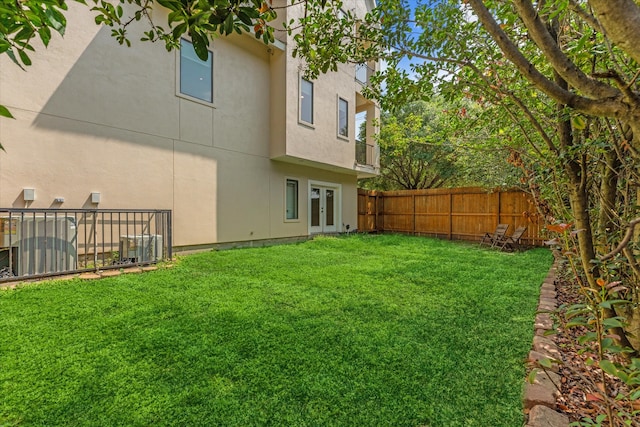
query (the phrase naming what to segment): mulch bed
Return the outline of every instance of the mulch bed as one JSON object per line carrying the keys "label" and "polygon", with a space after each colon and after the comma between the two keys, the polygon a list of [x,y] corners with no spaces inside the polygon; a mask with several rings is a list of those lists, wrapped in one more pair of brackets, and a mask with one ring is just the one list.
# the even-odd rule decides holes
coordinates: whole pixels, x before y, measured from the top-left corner
{"label": "mulch bed", "polygon": [[[568,416],[572,422],[579,421],[587,417],[595,419],[597,415],[605,413],[605,409],[602,403],[606,382],[609,397],[614,398],[620,391],[625,391],[625,385],[620,380],[607,374],[603,375],[601,370],[593,365],[588,366],[587,359],[594,356],[586,347],[578,344],[578,338],[586,332],[585,328],[576,327],[567,329],[558,328],[558,333],[552,337],[558,346],[565,364],[560,366],[561,386],[560,395],[557,399],[558,410]],[[559,306],[580,303],[580,294],[575,285],[559,279],[556,283],[557,298]],[[637,419],[626,425],[640,426],[640,419]]]}

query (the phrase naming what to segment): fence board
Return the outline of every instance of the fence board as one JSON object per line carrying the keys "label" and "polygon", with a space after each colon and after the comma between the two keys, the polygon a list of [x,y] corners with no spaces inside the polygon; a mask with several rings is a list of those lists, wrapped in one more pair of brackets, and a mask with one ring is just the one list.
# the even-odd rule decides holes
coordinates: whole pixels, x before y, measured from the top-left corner
{"label": "fence board", "polygon": [[378,223],[378,213],[381,209],[378,205],[378,200],[380,200],[376,191],[364,191],[358,190],[358,229],[363,230],[372,231],[382,227],[382,223]]}
{"label": "fence board", "polygon": [[524,243],[532,245],[541,245],[543,240],[540,234],[543,224],[542,220],[538,218],[534,205],[527,193],[519,190],[497,191],[490,192],[477,188],[456,188],[450,189],[408,190],[378,192],[358,189],[358,230],[363,231],[386,231],[417,234],[456,240],[478,241],[487,232],[493,231],[499,222],[510,224],[509,235],[519,226],[527,226],[527,231],[523,237]]}

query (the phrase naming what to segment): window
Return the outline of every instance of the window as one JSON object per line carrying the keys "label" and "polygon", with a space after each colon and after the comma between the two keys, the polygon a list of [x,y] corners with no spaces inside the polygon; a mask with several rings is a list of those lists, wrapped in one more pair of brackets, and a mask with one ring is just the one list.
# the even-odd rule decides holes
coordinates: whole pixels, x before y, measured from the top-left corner
{"label": "window", "polygon": [[298,220],[298,181],[294,179],[286,179],[286,207],[285,220]]}
{"label": "window", "polygon": [[309,124],[313,124],[313,83],[301,77],[300,88],[300,120]]}
{"label": "window", "polygon": [[349,135],[348,130],[348,102],[342,98],[338,98],[338,135],[343,137],[348,138]]}
{"label": "window", "polygon": [[212,67],[213,63],[212,53],[210,52],[207,60],[203,61],[197,56],[193,47],[192,43],[185,39],[181,39],[180,58],[180,85],[179,89],[180,93],[209,103],[213,102],[213,71]]}

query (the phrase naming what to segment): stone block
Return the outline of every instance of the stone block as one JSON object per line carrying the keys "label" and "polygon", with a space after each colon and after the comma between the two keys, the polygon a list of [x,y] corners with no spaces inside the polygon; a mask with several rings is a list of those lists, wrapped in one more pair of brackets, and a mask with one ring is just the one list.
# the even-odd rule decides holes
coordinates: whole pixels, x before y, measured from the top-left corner
{"label": "stone block", "polygon": [[523,403],[525,409],[530,409],[536,406],[545,406],[552,409],[556,409],[556,399],[553,391],[539,384],[531,384],[527,383],[525,385]]}
{"label": "stone block", "polygon": [[553,322],[550,315],[546,313],[540,313],[536,315],[534,326],[535,329],[544,329],[548,330],[553,328]]}
{"label": "stone block", "polygon": [[535,336],[547,336],[546,334],[549,329],[546,329],[538,328],[536,329],[535,330]]}
{"label": "stone block", "polygon": [[551,357],[557,359],[561,359],[561,355],[557,346],[552,340],[543,336],[534,336],[533,341],[533,349],[538,352],[547,354]]}
{"label": "stone block", "polygon": [[[554,359],[551,355],[532,350],[529,354],[528,359],[529,361],[534,362],[538,362],[543,359]],[[556,373],[558,372],[559,368],[557,364],[552,362],[552,366],[550,370]]]}
{"label": "stone block", "polygon": [[111,277],[118,276],[122,274],[119,270],[106,270],[101,273],[102,278],[103,277]]}
{"label": "stone block", "polygon": [[539,301],[541,305],[542,304],[553,306],[554,308],[557,307],[557,300],[554,298],[545,297],[541,296]]}
{"label": "stone block", "polygon": [[557,412],[545,406],[534,406],[529,413],[529,420],[527,426],[532,427],[568,427],[570,423],[569,418],[565,415]]}
{"label": "stone block", "polygon": [[556,288],[554,284],[545,282],[546,283],[543,283],[541,287],[541,291],[551,291],[555,292],[556,290]]}
{"label": "stone block", "polygon": [[561,378],[559,374],[546,370],[538,368],[533,368],[536,373],[534,383],[544,387],[550,390],[555,397],[559,393],[558,388],[561,384]]}
{"label": "stone block", "polygon": [[557,307],[553,304],[542,302],[540,302],[537,308],[538,311],[545,312],[554,312]]}
{"label": "stone block", "polygon": [[551,299],[555,300],[558,296],[558,293],[555,291],[551,291],[547,290],[545,291],[541,290],[540,293],[540,299],[545,298]]}

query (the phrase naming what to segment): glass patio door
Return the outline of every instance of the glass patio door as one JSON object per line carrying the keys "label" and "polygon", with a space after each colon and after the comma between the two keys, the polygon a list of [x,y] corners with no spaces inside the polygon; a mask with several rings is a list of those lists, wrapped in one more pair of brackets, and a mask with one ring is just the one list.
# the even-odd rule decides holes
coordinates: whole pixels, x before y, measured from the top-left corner
{"label": "glass patio door", "polygon": [[310,214],[309,229],[310,233],[329,233],[338,231],[338,217],[337,213],[338,201],[338,190],[335,188],[317,185],[310,185],[310,191],[309,210]]}

